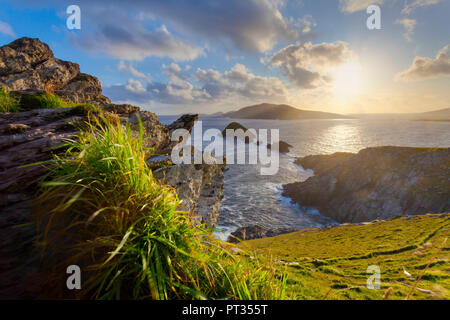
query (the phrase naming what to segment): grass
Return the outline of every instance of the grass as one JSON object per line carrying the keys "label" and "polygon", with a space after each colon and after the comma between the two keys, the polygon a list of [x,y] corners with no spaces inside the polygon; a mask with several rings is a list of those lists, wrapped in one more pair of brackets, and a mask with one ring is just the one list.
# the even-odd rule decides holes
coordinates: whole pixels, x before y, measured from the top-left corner
{"label": "grass", "polygon": [[[388,288],[393,288],[388,299],[450,299],[450,251],[449,242],[443,243],[450,235],[450,215],[423,215],[409,219],[401,217],[364,225],[342,226],[326,229],[309,229],[279,236],[242,242],[239,246],[247,251],[254,252],[255,256],[272,255],[276,261],[291,262],[289,264],[278,263],[280,269],[287,268],[288,278],[286,292],[295,292],[300,299],[381,299]],[[372,290],[366,288],[366,282],[369,275],[366,271],[369,265],[378,265],[381,270],[381,288]],[[412,287],[419,278],[416,286],[423,291],[413,290]],[[403,267],[413,276],[409,277],[403,272]]]}
{"label": "grass", "polygon": [[[234,254],[227,244],[213,238],[210,231],[203,226],[194,224],[186,213],[179,211],[180,202],[174,189],[162,185],[153,178],[145,160],[149,157],[144,147],[144,136],[141,124],[139,136],[133,135],[129,125],[124,126],[108,121],[98,121],[89,125],[89,130],[73,140],[67,140],[65,153],[55,157],[48,176],[42,186],[42,194],[39,199],[36,212],[39,236],[38,244],[42,251],[46,289],[42,291],[45,297],[57,298],[109,299],[285,299],[286,275],[264,259],[254,259]],[[66,267],[73,264],[80,265],[83,275],[82,289],[75,292],[65,289]]]}
{"label": "grass", "polygon": [[22,95],[20,99],[20,107],[21,111],[36,109],[51,109],[66,108],[75,106],[76,104],[68,102],[50,92],[45,92],[39,95]]}
{"label": "grass", "polygon": [[5,87],[0,86],[0,111],[1,113],[10,112],[12,113],[19,112],[20,109],[19,104],[19,100],[16,98],[10,95],[10,93],[6,91]]}
{"label": "grass", "polygon": [[88,104],[76,103],[68,102],[50,92],[43,92],[42,94],[34,95],[28,95],[14,96],[3,87],[0,87],[0,112],[7,112],[14,113],[36,109],[48,109],[69,108]]}

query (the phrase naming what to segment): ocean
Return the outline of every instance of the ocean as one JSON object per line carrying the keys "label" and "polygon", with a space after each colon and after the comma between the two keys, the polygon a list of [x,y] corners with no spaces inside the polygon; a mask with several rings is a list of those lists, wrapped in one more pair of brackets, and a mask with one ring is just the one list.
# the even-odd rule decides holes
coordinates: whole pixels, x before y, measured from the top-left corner
{"label": "ocean", "polygon": [[[203,132],[210,128],[216,128],[222,131],[231,121],[236,121],[248,128],[261,129],[279,129],[280,139],[292,145],[291,151],[286,154],[280,154],[280,166],[277,174],[267,176],[261,175],[259,165],[228,165],[224,175],[225,179],[224,196],[222,200],[218,225],[218,237],[226,239],[229,233],[243,226],[257,225],[267,228],[290,228],[299,229],[324,226],[337,223],[321,215],[317,210],[292,204],[289,199],[281,195],[283,184],[305,180],[314,174],[311,170],[306,170],[294,164],[295,157],[319,154],[330,154],[336,152],[357,152],[365,147],[386,146],[439,147],[450,147],[450,122],[417,121],[393,119],[298,120],[272,120],[238,119],[207,117],[199,117],[202,122]],[[177,116],[160,116],[160,121],[165,124],[170,123],[178,118]],[[194,131],[199,128],[196,124]]]}

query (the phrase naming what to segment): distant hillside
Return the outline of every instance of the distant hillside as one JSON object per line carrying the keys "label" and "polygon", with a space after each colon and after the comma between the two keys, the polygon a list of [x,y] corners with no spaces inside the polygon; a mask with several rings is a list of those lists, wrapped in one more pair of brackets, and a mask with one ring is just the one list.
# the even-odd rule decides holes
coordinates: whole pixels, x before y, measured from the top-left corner
{"label": "distant hillside", "polygon": [[303,110],[295,108],[291,106],[283,104],[279,105],[264,103],[261,104],[245,107],[236,111],[226,113],[223,115],[230,118],[243,119],[263,119],[286,120],[315,119],[349,119],[353,117],[337,114],[324,112]]}
{"label": "distant hillside", "polygon": [[420,113],[423,115],[443,115],[450,116],[450,108],[446,108],[444,109],[436,110],[428,112]]}
{"label": "distant hillside", "polygon": [[450,108],[446,108],[444,109],[443,109],[427,112],[417,114],[416,117],[419,120],[431,120],[438,121],[436,120],[445,121],[449,121],[450,119]]}

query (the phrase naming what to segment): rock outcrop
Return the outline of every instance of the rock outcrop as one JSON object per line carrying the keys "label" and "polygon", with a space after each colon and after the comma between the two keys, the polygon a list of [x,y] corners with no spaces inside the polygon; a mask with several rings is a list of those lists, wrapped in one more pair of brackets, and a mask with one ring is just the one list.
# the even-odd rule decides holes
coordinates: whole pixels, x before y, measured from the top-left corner
{"label": "rock outcrop", "polygon": [[253,142],[257,142],[257,136],[250,131],[246,127],[241,124],[237,122],[232,122],[229,124],[223,129],[222,134],[223,137],[226,137],[227,133],[227,130],[242,130],[246,136],[245,137],[245,143]]}
{"label": "rock outcrop", "polygon": [[294,163],[301,166],[305,169],[309,169],[313,170],[315,174],[319,174],[334,167],[343,162],[354,156],[354,154],[345,152],[338,152],[331,155],[333,156],[327,155],[311,155],[304,157],[297,158]]}
{"label": "rock outcrop", "polygon": [[44,109],[34,106],[27,111],[16,113],[0,113],[0,299],[31,298],[39,286],[40,279],[35,277],[39,264],[39,254],[34,247],[36,228],[32,220],[34,201],[39,191],[38,183],[48,171],[45,166],[45,162],[51,159],[54,153],[62,150],[57,147],[62,145],[65,139],[74,137],[88,118],[88,114],[94,112],[130,123],[134,134],[138,135],[138,131],[141,121],[143,127],[146,146],[151,154],[157,155],[161,158],[153,158],[151,167],[158,168],[164,165],[164,174],[154,172],[164,182],[175,187],[184,201],[194,213],[202,216],[211,227],[215,227],[222,194],[224,165],[172,165],[167,158],[176,142],[171,141],[170,134],[174,129],[183,128],[190,132],[198,117],[197,115],[184,115],[172,124],[167,126],[160,123],[155,114],[127,104],[119,105],[110,103],[110,100],[102,95],[101,85],[97,78],[80,72],[77,64],[56,59],[48,46],[37,39],[22,38],[0,48],[0,84],[13,94],[20,96],[33,96],[49,91],[71,102],[87,102],[95,104],[94,109],[87,105],[81,105],[70,108]]}
{"label": "rock outcrop", "polygon": [[109,99],[103,96],[100,81],[95,77],[81,73],[79,65],[73,62],[65,61],[55,58],[52,51],[49,46],[38,39],[24,37],[16,40],[9,44],[0,48],[0,86],[5,87],[8,91],[25,90],[43,90],[52,92],[67,100],[75,102],[85,102],[110,103]]}
{"label": "rock outcrop", "polygon": [[219,213],[220,203],[223,197],[223,192],[224,180],[223,173],[226,166],[224,163],[215,165],[201,164],[181,164],[159,168],[152,172],[154,176],[165,184],[170,185],[177,189],[178,196],[182,201],[183,210],[189,212],[193,218],[204,223],[210,228],[215,228],[217,224]]}
{"label": "rock outcrop", "polygon": [[[281,153],[286,153],[290,152],[290,148],[294,147],[288,143],[284,141],[280,140],[278,144],[278,151]],[[268,149],[271,149],[273,145],[269,144],[267,146]]]}
{"label": "rock outcrop", "polygon": [[272,229],[266,229],[262,227],[256,225],[254,226],[248,226],[239,228],[229,236],[227,241],[231,243],[236,243],[241,241],[264,238],[267,237],[272,237],[284,234],[294,232],[297,230],[288,228]]}
{"label": "rock outcrop", "polygon": [[326,156],[312,156],[300,159],[299,163],[306,168],[312,168],[317,174],[303,182],[298,182],[285,185],[283,195],[291,198],[293,202],[306,206],[318,207],[320,213],[339,222],[359,222],[377,219],[385,219],[402,214],[415,215],[419,214],[448,212],[450,208],[450,148],[377,147],[364,149],[353,155],[339,153]]}

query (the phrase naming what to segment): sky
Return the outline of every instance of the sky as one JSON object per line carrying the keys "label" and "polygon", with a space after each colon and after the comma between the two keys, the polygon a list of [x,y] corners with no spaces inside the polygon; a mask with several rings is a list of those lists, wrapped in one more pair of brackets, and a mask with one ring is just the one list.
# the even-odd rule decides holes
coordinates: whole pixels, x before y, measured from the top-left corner
{"label": "sky", "polygon": [[[189,112],[207,113],[224,112],[263,102],[291,105],[300,109],[344,113],[395,113],[424,112],[450,107],[450,0],[190,0],[126,0],[69,1],[59,0],[0,0],[0,46],[24,36],[38,38],[50,45],[56,57],[78,63],[82,72],[97,76],[102,84],[104,94],[117,103],[130,103],[159,114],[177,114]],[[81,12],[81,29],[69,30],[66,22],[69,16],[66,11],[69,5],[78,5]],[[366,21],[371,15],[365,10],[374,4],[380,7],[380,29],[368,29]]]}

